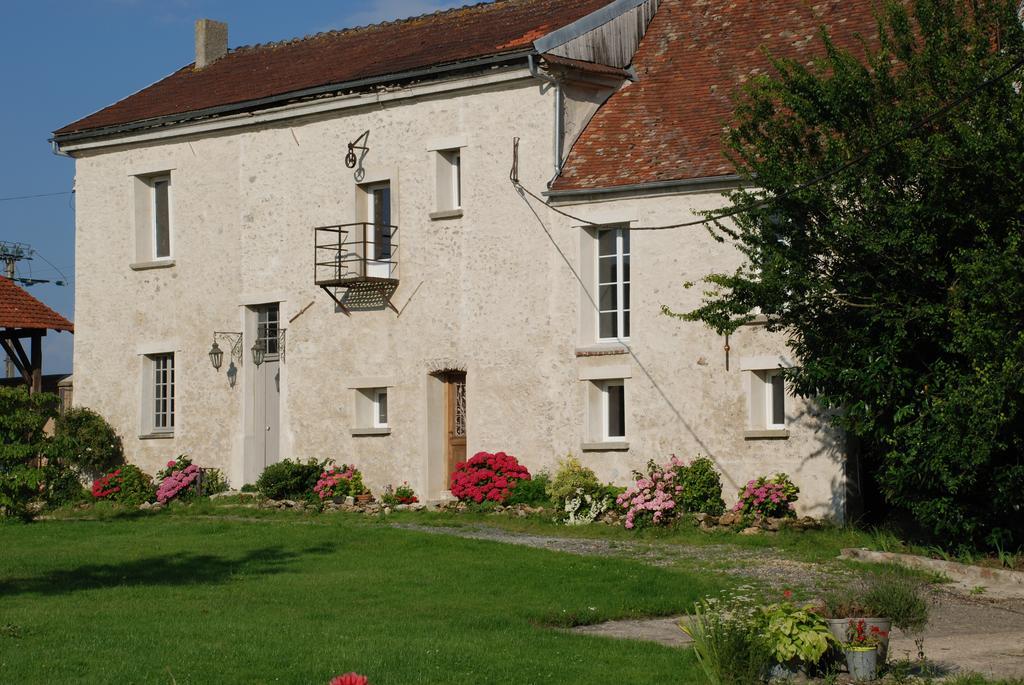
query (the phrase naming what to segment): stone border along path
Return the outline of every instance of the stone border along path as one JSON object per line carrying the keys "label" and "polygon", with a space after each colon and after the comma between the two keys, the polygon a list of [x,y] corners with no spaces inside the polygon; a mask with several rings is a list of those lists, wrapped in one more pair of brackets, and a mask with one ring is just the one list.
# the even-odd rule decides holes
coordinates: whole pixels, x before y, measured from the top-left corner
{"label": "stone border along path", "polygon": [[[499,542],[582,555],[613,556],[632,559],[658,566],[670,566],[681,560],[702,562],[712,565],[724,558],[738,564],[717,571],[763,582],[772,588],[801,587],[812,592],[828,581],[852,572],[840,567],[823,571],[814,564],[784,559],[771,550],[749,550],[728,545],[685,546],[579,538],[565,538],[512,532],[483,525],[451,527],[395,523],[393,527],[428,533]],[[935,587],[931,593],[931,617],[923,642],[926,659],[939,673],[976,672],[995,678],[1024,678],[1024,601],[1013,600],[997,601],[981,597],[965,596],[947,587]],[[572,632],[621,639],[646,640],[672,647],[686,646],[692,641],[678,626],[684,615],[649,619],[622,620],[572,628]],[[890,644],[890,659],[916,659],[917,649],[914,637],[894,630]]]}

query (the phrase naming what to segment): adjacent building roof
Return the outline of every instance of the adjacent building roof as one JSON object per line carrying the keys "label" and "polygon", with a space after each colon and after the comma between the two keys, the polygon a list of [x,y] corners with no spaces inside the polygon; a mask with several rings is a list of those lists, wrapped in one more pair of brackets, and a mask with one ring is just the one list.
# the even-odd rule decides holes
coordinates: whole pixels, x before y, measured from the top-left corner
{"label": "adjacent building roof", "polygon": [[73,332],[74,328],[71,322],[37,299],[8,278],[0,276],[0,328],[41,329],[47,329]]}
{"label": "adjacent building roof", "polygon": [[333,31],[291,41],[236,48],[222,58],[198,71],[192,63],[154,84],[110,106],[53,132],[58,136],[218,108],[331,85],[341,85],[367,79],[531,50],[533,41],[608,4],[609,0],[501,0],[450,10],[404,20],[339,31]]}
{"label": "adjacent building roof", "polygon": [[552,187],[553,191],[597,189],[730,175],[734,170],[723,155],[722,136],[724,127],[730,123],[735,94],[743,83],[770,70],[765,48],[773,55],[808,60],[823,53],[819,27],[827,26],[838,45],[855,48],[858,34],[869,40],[878,34],[871,3],[866,0],[763,0],[756,2],[693,0],[662,0],[633,61],[637,82],[627,83],[600,108],[573,146],[561,174]]}

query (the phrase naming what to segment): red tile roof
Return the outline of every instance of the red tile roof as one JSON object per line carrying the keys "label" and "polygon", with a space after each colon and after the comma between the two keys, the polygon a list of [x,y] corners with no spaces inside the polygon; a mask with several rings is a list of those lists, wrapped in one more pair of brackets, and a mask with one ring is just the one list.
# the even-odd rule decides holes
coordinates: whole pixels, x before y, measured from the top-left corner
{"label": "red tile roof", "polygon": [[869,0],[759,0],[663,0],[633,60],[638,82],[626,84],[598,111],[574,145],[552,190],[581,190],[728,175],[735,171],[722,154],[722,128],[729,123],[733,106],[732,97],[742,83],[754,75],[770,70],[762,46],[775,55],[809,60],[823,51],[818,27],[826,24],[839,45],[854,47],[857,33],[870,40],[877,30]]}
{"label": "red tile roof", "polygon": [[41,302],[8,278],[0,276],[0,328],[48,329],[73,332],[74,328],[72,323],[46,305]]}
{"label": "red tile roof", "polygon": [[55,131],[57,136],[236,104],[309,89],[532,49],[533,41],[608,4],[610,0],[501,0],[372,26],[324,33],[292,41],[234,49],[222,58],[198,72],[190,64],[158,82],[110,106]]}

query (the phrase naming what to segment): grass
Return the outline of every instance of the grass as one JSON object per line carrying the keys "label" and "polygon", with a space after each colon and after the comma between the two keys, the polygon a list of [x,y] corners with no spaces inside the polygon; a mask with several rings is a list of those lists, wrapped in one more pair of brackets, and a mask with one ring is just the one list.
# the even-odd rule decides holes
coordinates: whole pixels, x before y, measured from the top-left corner
{"label": "grass", "polygon": [[332,675],[352,670],[369,675],[371,683],[565,683],[654,681],[699,682],[691,652],[649,643],[606,639],[564,632],[555,627],[619,618],[688,612],[695,600],[727,585],[718,576],[651,567],[624,559],[577,556],[515,546],[396,529],[354,516],[322,516],[240,509],[220,518],[207,517],[212,507],[197,506],[175,511],[127,516],[94,508],[88,521],[73,513],[66,519],[0,527],[0,683],[326,683]]}

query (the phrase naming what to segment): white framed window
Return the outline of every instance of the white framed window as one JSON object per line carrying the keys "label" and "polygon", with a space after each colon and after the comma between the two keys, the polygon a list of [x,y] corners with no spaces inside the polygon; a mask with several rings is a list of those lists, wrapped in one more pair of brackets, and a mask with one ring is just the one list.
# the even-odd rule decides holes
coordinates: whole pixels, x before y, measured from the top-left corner
{"label": "white framed window", "polygon": [[786,429],[786,402],[785,381],[781,370],[763,371],[764,381],[765,411],[765,428],[770,429]]}
{"label": "white framed window", "polygon": [[606,441],[620,441],[626,438],[626,409],[625,386],[623,380],[607,380],[600,383],[602,408],[602,438]]}
{"label": "white framed window", "polygon": [[599,342],[612,342],[618,340],[628,340],[630,336],[630,244],[629,229],[624,227],[602,229],[597,232],[597,248],[596,288],[598,308],[597,327],[597,338]]}
{"label": "white framed window", "polygon": [[373,391],[373,425],[377,428],[386,428],[389,426],[388,419],[388,388],[380,388]]}
{"label": "white framed window", "polygon": [[150,212],[152,227],[153,260],[168,259],[172,256],[172,227],[171,178],[170,174],[166,174],[149,178],[150,196]]}
{"label": "white framed window", "polygon": [[174,353],[147,354],[144,358],[143,398],[143,435],[169,436],[174,433],[176,421],[176,392],[175,359]]}
{"label": "white framed window", "polygon": [[129,265],[134,270],[140,270],[156,268],[174,267],[175,230],[174,199],[172,185],[172,170],[132,175],[134,211],[135,262]]}
{"label": "white framed window", "polygon": [[750,439],[788,438],[790,429],[788,386],[785,376],[785,369],[793,368],[794,364],[788,359],[782,356],[767,355],[760,357],[740,358],[740,368],[746,375],[748,402],[748,422],[745,438]]}
{"label": "white framed window", "polygon": [[272,303],[256,307],[257,319],[257,339],[264,342],[265,361],[274,361],[279,359],[280,327],[279,303]]}
{"label": "white framed window", "polygon": [[436,182],[436,211],[431,214],[432,218],[450,218],[461,216],[462,204],[462,168],[461,147],[451,149],[437,150],[435,154],[436,158],[435,170]]}
{"label": "white framed window", "polygon": [[351,432],[352,436],[385,436],[391,434],[390,417],[390,391],[391,381],[378,377],[354,379],[356,385],[350,385],[353,391],[352,417]]}

